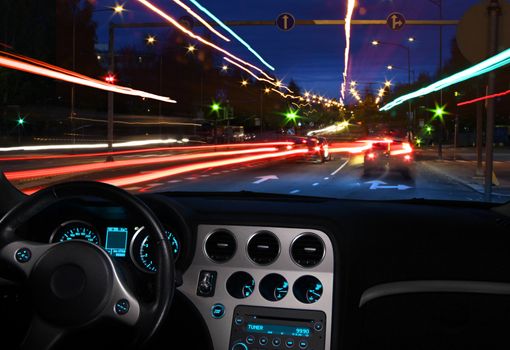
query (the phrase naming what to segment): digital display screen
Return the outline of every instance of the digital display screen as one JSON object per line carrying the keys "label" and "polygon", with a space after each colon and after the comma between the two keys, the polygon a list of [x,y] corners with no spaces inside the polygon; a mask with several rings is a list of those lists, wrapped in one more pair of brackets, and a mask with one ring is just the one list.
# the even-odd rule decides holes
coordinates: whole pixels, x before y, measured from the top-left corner
{"label": "digital display screen", "polygon": [[264,324],[260,324],[248,323],[246,327],[247,332],[268,334],[269,335],[296,336],[294,337],[309,337],[311,333],[311,329],[306,327],[298,327],[278,325]]}
{"label": "digital display screen", "polygon": [[117,257],[125,257],[126,255],[127,243],[128,229],[123,227],[108,227],[106,231],[106,243],[105,248],[108,253],[112,256]]}

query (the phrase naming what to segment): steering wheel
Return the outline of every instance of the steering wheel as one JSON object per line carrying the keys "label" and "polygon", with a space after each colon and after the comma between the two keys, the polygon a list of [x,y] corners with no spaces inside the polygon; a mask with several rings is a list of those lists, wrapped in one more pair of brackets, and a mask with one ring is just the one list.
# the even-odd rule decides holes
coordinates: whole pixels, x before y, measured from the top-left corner
{"label": "steering wheel", "polygon": [[[174,264],[169,243],[165,238],[164,229],[155,215],[141,200],[114,186],[96,182],[71,182],[53,186],[40,191],[29,197],[5,215],[0,221],[0,261],[18,270],[30,290],[35,312],[21,348],[28,350],[38,349],[45,350],[50,349],[64,336],[109,319],[133,327],[134,347],[142,347],[161,325],[171,305],[175,287]],[[126,208],[139,215],[146,221],[151,238],[155,243],[159,263],[155,279],[155,296],[151,302],[138,300],[122,278],[119,265],[104,249],[92,243],[81,240],[74,240],[59,243],[45,244],[24,240],[17,235],[16,229],[32,217],[52,204],[65,199],[92,196],[111,201]]]}

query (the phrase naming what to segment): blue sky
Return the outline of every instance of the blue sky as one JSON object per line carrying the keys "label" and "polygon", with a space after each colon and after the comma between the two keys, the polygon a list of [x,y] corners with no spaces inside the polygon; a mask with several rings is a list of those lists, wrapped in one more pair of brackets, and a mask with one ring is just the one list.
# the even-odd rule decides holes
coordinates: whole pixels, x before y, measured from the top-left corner
{"label": "blue sky", "polygon": [[[283,32],[272,26],[258,26],[256,27],[237,27],[231,28],[241,36],[271,64],[276,68],[275,74],[287,81],[293,77],[303,88],[338,99],[344,63],[345,35],[343,26],[298,26],[288,32]],[[437,27],[417,26],[407,26],[399,31],[391,31],[387,26],[376,25],[372,26],[354,26],[351,41],[351,61],[349,77],[353,80],[380,84],[386,79],[403,82],[407,81],[407,71],[401,70],[387,71],[385,67],[389,64],[403,68],[407,67],[406,50],[391,46],[371,47],[370,42],[374,39],[389,42],[407,44],[406,40],[410,35],[417,39],[411,44],[412,60],[412,67],[416,74],[423,71],[432,72],[438,69],[439,57],[439,36]],[[222,20],[274,20],[280,13],[289,12],[299,19],[344,19],[346,9],[346,0],[198,0]],[[429,0],[358,0],[353,19],[384,19],[393,11],[401,12],[409,19],[438,19],[438,8]],[[113,21],[126,23],[139,22],[159,22],[163,20],[134,0],[128,0],[124,5],[129,10],[122,18],[114,17]],[[444,19],[460,19],[465,11],[480,0],[443,0]],[[142,46],[144,37],[149,33],[162,34],[156,30],[133,29],[120,31],[117,36],[117,48],[139,42]],[[234,40],[230,44],[217,40],[218,44],[260,67],[264,67],[250,52]],[[98,23],[98,42],[105,44],[107,39],[107,23],[110,18],[109,13],[96,13],[95,18]],[[151,0],[157,5],[176,18],[182,17],[186,13],[170,0]],[[451,42],[456,33],[455,27],[450,26],[443,29],[443,49],[445,62],[449,57]],[[96,0],[97,7],[110,6],[115,2],[111,0]],[[189,1],[181,0],[190,5]]]}

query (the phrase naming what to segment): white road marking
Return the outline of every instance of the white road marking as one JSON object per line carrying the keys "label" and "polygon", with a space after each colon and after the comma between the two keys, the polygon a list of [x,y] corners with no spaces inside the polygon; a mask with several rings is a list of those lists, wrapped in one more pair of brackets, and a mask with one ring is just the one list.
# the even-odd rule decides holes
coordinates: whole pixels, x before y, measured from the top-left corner
{"label": "white road marking", "polygon": [[317,182],[312,185],[313,186],[317,186],[320,184]]}
{"label": "white road marking", "polygon": [[371,190],[386,189],[398,189],[399,191],[411,189],[412,187],[404,185],[388,186],[383,186],[381,185],[386,185],[386,182],[376,180],[374,181],[365,182],[372,185],[370,187],[369,189]]}
{"label": "white road marking", "polygon": [[178,183],[183,181],[181,180],[171,180],[166,183]]}
{"label": "white road marking", "polygon": [[341,166],[332,173],[329,175],[333,176],[335,175],[345,167],[348,163],[350,159],[347,159]]}
{"label": "white road marking", "polygon": [[298,193],[301,191],[299,190],[294,190],[289,192],[291,193],[289,194],[293,194]]}
{"label": "white road marking", "polygon": [[278,176],[274,175],[265,175],[267,176],[263,176],[255,177],[260,180],[258,180],[253,182],[253,184],[259,184],[269,180],[277,180],[279,179]]}
{"label": "white road marking", "polygon": [[329,180],[329,177],[324,177],[324,180]]}

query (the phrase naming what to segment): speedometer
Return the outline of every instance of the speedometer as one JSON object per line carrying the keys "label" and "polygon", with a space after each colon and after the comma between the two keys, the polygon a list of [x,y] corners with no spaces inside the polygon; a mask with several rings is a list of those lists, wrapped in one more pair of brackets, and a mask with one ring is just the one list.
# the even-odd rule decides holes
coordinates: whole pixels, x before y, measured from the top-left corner
{"label": "speedometer", "polygon": [[73,240],[84,240],[97,245],[101,244],[99,235],[93,227],[89,224],[85,222],[79,221],[69,221],[62,224],[55,230],[50,239],[51,243],[55,243],[68,241]]}
{"label": "speedometer", "polygon": [[[150,237],[144,230],[144,226],[136,232],[131,249],[131,253],[136,265],[149,272],[157,272],[156,254],[155,247],[152,237]],[[174,260],[177,260],[180,252],[180,243],[176,235],[174,235],[170,230],[165,230],[165,233],[170,244]]]}

